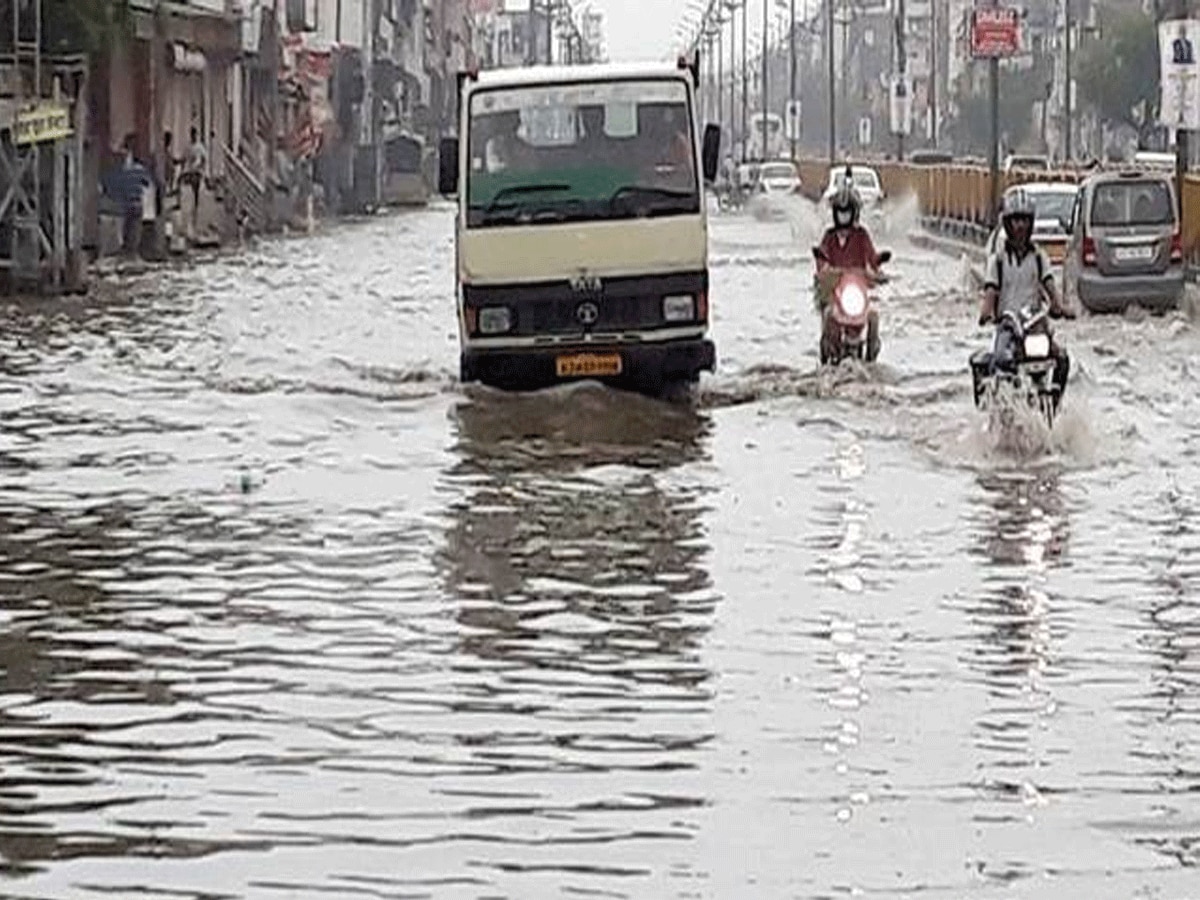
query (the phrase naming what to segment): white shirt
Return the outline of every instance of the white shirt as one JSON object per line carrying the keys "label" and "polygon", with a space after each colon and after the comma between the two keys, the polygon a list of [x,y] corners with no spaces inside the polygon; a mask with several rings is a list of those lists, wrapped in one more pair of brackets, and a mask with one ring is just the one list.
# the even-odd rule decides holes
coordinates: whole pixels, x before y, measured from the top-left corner
{"label": "white shirt", "polygon": [[1043,301],[1042,286],[1048,287],[1053,279],[1050,262],[1044,251],[1034,245],[1020,258],[1008,249],[1007,242],[1003,242],[997,252],[989,257],[984,284],[985,288],[996,288],[999,292],[996,313],[997,320],[1007,311],[1018,311],[1031,302],[1039,303]]}

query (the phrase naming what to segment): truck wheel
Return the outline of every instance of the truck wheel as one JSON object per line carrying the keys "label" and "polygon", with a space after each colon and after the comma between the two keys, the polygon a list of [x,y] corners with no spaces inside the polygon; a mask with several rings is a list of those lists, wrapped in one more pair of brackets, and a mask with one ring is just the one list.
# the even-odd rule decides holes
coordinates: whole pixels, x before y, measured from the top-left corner
{"label": "truck wheel", "polygon": [[672,404],[687,404],[694,396],[696,387],[698,383],[698,375],[672,375],[663,379],[657,392],[659,399]]}
{"label": "truck wheel", "polygon": [[460,354],[460,370],[459,379],[461,384],[466,384],[477,380],[477,374],[473,365],[465,354]]}

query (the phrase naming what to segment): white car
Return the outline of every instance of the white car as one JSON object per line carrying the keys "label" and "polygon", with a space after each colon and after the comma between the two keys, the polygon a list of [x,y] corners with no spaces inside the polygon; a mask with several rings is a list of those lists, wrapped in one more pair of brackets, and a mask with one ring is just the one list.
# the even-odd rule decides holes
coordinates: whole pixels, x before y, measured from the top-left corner
{"label": "white car", "polygon": [[773,161],[761,164],[759,171],[759,183],[763,193],[775,195],[784,194],[799,194],[802,188],[802,182],[795,164],[789,161]]}
{"label": "white car", "polygon": [[[868,211],[874,208],[881,208],[885,196],[878,174],[873,168],[863,165],[851,165],[850,169],[853,186],[857,192],[863,205],[864,211]],[[831,168],[827,187],[822,198],[828,202],[846,178],[847,165],[839,165]]]}
{"label": "white car", "polygon": [[1050,171],[1050,164],[1048,158],[1042,155],[1022,154],[1011,154],[1006,157],[1003,168],[1006,173],[1021,170]]}

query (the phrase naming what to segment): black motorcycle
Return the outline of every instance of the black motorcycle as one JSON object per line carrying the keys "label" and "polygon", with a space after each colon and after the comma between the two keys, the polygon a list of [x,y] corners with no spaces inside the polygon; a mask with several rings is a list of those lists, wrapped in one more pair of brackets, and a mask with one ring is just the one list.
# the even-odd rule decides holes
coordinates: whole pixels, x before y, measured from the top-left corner
{"label": "black motorcycle", "polygon": [[1048,322],[1049,310],[1046,306],[1030,304],[1017,311],[1006,311],[999,320],[993,351],[977,351],[970,359],[976,408],[992,411],[999,408],[1003,417],[1005,408],[994,401],[1002,390],[1010,396],[1023,401],[1043,416],[1048,427],[1052,428],[1061,400],[1060,389],[1053,379],[1056,361],[1052,354]]}

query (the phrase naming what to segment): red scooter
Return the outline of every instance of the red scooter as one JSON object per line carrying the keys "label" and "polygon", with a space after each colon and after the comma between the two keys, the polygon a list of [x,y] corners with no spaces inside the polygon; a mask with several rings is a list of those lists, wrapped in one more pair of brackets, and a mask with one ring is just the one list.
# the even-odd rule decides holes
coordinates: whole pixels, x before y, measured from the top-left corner
{"label": "red scooter", "polygon": [[[881,347],[877,314],[873,314],[873,301],[870,291],[872,287],[886,282],[886,277],[879,275],[872,276],[860,269],[834,269],[837,275],[831,302],[823,314],[819,352],[821,364],[839,364],[842,359],[850,357],[872,362],[877,358]],[[819,261],[829,262],[819,247],[813,247],[814,257]],[[892,258],[889,250],[880,253],[880,263],[886,263]]]}

